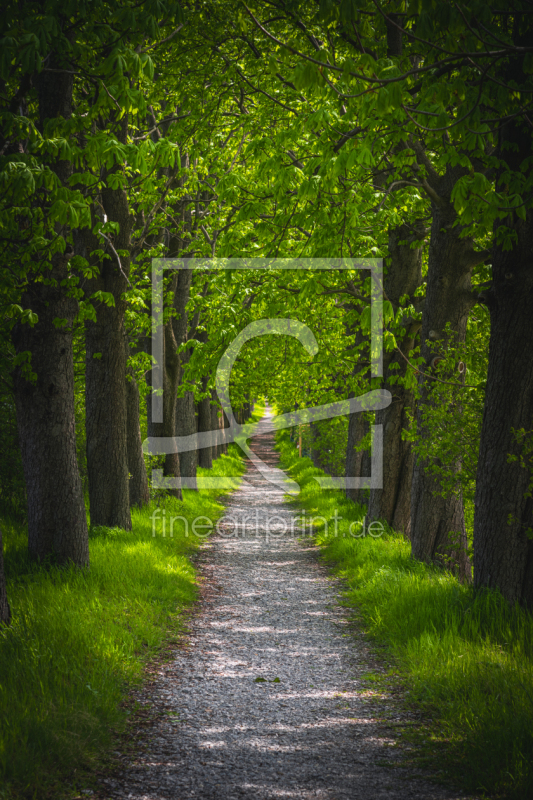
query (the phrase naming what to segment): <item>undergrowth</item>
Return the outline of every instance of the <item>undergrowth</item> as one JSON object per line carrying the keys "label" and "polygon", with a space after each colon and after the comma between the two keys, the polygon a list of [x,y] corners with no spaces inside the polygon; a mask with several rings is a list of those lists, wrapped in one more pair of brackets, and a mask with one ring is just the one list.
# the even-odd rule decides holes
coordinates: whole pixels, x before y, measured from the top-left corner
{"label": "undergrowth", "polygon": [[[310,515],[321,516],[327,520],[314,528],[314,536],[326,559],[335,563],[337,571],[347,583],[346,603],[361,614],[370,635],[393,654],[405,686],[409,687],[408,698],[426,712],[431,722],[416,739],[420,756],[468,790],[514,800],[533,798],[533,617],[521,608],[512,607],[495,591],[474,592],[473,588],[460,584],[451,573],[411,560],[410,545],[403,536],[386,527],[381,537],[375,527],[372,535],[361,535],[365,508],[347,500],[340,491],[321,490],[312,476],[325,474],[314,466],[309,458],[301,458],[285,430],[276,436],[283,466],[302,489],[294,501]],[[335,534],[335,509],[339,519]]]}
{"label": "undergrowth", "polygon": [[[201,542],[178,521],[171,537],[162,535],[160,519],[154,529],[152,515],[157,504],[169,519],[173,514],[185,517],[190,525],[195,517],[209,517],[214,523],[225,510],[218,498],[222,492],[185,490],[183,502],[165,495],[141,510],[132,508],[132,530],[98,528],[90,534],[90,569],[82,570],[34,564],[27,556],[27,536],[24,526],[5,517],[2,522],[8,595],[12,612],[12,627],[0,630],[0,782],[0,798],[33,798],[56,797],[83,784],[84,776],[98,763],[123,725],[127,712],[121,705],[129,687],[142,680],[146,664],[165,645],[178,640],[183,627],[183,615],[197,596],[196,573],[190,558]],[[228,454],[217,458],[211,470],[198,469],[198,475],[223,476],[241,476],[245,465],[236,445],[230,445]],[[263,411],[260,407],[251,419],[258,419]]]}

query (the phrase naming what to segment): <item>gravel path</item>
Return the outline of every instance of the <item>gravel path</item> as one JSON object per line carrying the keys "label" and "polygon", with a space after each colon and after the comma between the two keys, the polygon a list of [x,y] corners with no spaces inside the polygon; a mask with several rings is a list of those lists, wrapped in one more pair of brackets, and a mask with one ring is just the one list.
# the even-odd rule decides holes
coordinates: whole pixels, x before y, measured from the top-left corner
{"label": "gravel path", "polygon": [[[126,765],[119,775],[101,785],[106,797],[139,800],[231,800],[271,800],[275,798],[390,799],[450,800],[465,796],[430,783],[401,766],[402,750],[389,747],[394,741],[392,731],[374,718],[380,712],[360,676],[376,666],[366,651],[364,636],[348,631],[346,611],[337,604],[340,587],[317,558],[317,549],[289,535],[279,536],[284,524],[290,530],[295,511],[284,502],[283,491],[268,483],[250,463],[245,485],[229,497],[223,535],[211,537],[202,552],[199,564],[210,588],[199,613],[193,618],[187,648],[178,650],[174,661],[162,668],[149,693],[138,694],[140,701],[162,706],[166,713],[151,731],[151,742],[145,753]],[[271,434],[253,441],[254,451],[273,466],[277,463]],[[235,527],[229,517],[239,520],[238,536],[232,536]],[[241,522],[247,516],[245,536]],[[272,534],[267,536],[268,517]]]}

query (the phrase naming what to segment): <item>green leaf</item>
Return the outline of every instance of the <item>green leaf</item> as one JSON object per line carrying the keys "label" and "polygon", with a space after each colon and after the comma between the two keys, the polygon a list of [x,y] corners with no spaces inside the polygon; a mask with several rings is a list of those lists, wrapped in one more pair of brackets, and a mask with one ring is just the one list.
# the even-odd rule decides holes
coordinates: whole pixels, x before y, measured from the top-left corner
{"label": "green leaf", "polygon": [[112,293],[99,290],[94,293],[91,298],[92,301],[100,301],[104,303],[109,307],[115,307],[115,299]]}
{"label": "green leaf", "polygon": [[360,319],[360,325],[363,332],[370,332],[371,324],[371,310],[370,306],[366,306],[361,314]]}
{"label": "green leaf", "polygon": [[28,324],[32,327],[37,323],[39,318],[37,314],[31,311],[31,309],[27,309],[23,311],[21,317],[21,321]]}

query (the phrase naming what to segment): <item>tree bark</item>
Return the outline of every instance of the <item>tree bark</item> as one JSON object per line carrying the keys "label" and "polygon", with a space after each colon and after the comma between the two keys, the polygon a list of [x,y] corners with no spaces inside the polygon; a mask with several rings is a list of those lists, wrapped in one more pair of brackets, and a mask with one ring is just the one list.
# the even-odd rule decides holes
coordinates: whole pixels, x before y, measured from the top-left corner
{"label": "tree bark", "polygon": [[[348,432],[345,463],[345,478],[365,477],[370,475],[370,454],[368,450],[356,449],[360,444],[369,431],[369,423],[365,414],[359,412],[349,415]],[[369,376],[369,350],[367,346],[364,350],[359,349],[364,342],[368,346],[368,337],[358,328],[354,348],[356,360],[352,375],[359,375],[367,383]],[[346,497],[356,503],[364,505],[367,503],[368,489],[345,488]],[[346,305],[348,311],[354,309],[362,311],[357,303],[351,302]],[[347,334],[353,333],[347,325]],[[352,391],[349,395],[351,399],[355,395]]]}
{"label": "tree bark", "polygon": [[[151,436],[160,437],[174,437],[176,433],[176,417],[177,391],[179,386],[181,373],[180,357],[177,352],[178,344],[175,333],[174,321],[171,317],[164,325],[163,334],[163,363],[162,367],[163,383],[163,417],[162,422],[151,421]],[[180,479],[181,475],[180,468],[180,457],[178,451],[165,454],[163,476]],[[172,277],[172,292],[175,297],[178,290],[179,273],[175,273]],[[168,493],[182,500],[182,492],[181,487],[168,489]]]}
{"label": "tree bark", "polygon": [[0,625],[9,625],[11,621],[11,613],[10,606],[8,601],[4,568],[2,532],[0,528]]}
{"label": "tree bark", "polygon": [[[81,567],[89,564],[88,532],[82,487],[76,454],[72,326],[77,309],[76,301],[66,296],[62,283],[66,284],[69,273],[68,263],[72,250],[67,247],[66,253],[53,255],[51,271],[46,264],[35,263],[35,271],[22,298],[21,306],[38,314],[38,322],[32,327],[27,324],[16,324],[11,336],[17,353],[31,353],[31,369],[37,379],[29,381],[20,365],[13,373],[17,423],[27,494],[28,512],[28,545],[30,556],[35,559],[50,558],[60,564],[71,562]],[[42,127],[46,119],[71,116],[72,92],[72,75],[65,72],[40,74],[38,83],[39,111]],[[64,184],[71,173],[71,163],[60,161],[50,165]],[[67,322],[57,328],[54,322],[59,317]],[[39,278],[44,270],[46,274],[46,283]],[[56,228],[56,234],[66,235],[65,231]],[[57,64],[54,55],[49,63]]]}
{"label": "tree bark", "polygon": [[329,475],[335,475],[335,471],[332,471],[332,467],[324,457],[320,445],[322,436],[321,435],[321,424],[314,422],[309,423],[311,445],[310,456],[314,466],[322,470]]}
{"label": "tree bark", "polygon": [[[183,366],[188,358],[187,354],[178,354],[178,347],[187,340],[187,318],[186,307],[189,297],[192,274],[192,270],[178,269],[172,274],[171,289],[174,308],[177,313],[165,323],[163,331],[163,363],[162,367],[163,387],[162,422],[154,422],[152,418],[151,397],[148,406],[148,433],[150,437],[165,437],[170,438],[180,435],[189,435],[195,431],[190,415],[190,399],[177,397],[177,393],[183,377]],[[181,480],[183,458],[187,463],[187,472],[192,472],[190,476],[183,473],[186,477],[196,477],[196,472],[188,453],[181,453],[175,452],[165,454],[163,475]],[[168,489],[168,493],[182,500],[181,484],[178,488]]]}
{"label": "tree bark", "polygon": [[[38,281],[31,284],[22,301],[23,307],[32,309],[40,318],[35,326],[16,324],[12,336],[17,353],[29,351],[31,355],[31,369],[36,375],[36,382],[27,379],[19,365],[13,373],[18,430],[28,501],[28,545],[30,556],[39,560],[49,557],[58,563],[72,562],[79,566],[86,566],[89,562],[88,533],[84,500],[76,453],[72,327],[77,303],[64,296],[60,283],[68,275],[64,258],[49,275],[56,283],[55,287]],[[67,324],[58,328],[53,324],[56,318],[67,319]]]}
{"label": "tree bark", "polygon": [[120,296],[123,292],[118,287],[122,282],[119,277],[109,272],[107,262],[102,268],[99,281],[115,296],[116,306],[111,308],[101,303],[96,310],[97,322],[87,321],[86,326],[86,419],[87,453],[91,525],[98,525],[131,529],[131,518],[129,508],[129,497],[127,431],[125,338],[123,324],[124,307]]}
{"label": "tree bark", "polygon": [[[517,602],[533,610],[533,502],[529,491],[532,478],[530,446],[533,415],[533,326],[531,322],[533,290],[533,211],[528,209],[525,221],[514,214],[495,225],[504,225],[516,232],[516,243],[511,251],[504,251],[498,243],[494,245],[492,270],[493,282],[486,299],[491,318],[488,373],[485,404],[481,435],[476,487],[474,533],[474,571],[475,587],[497,588],[511,604]],[[503,156],[513,169],[518,171],[522,162],[531,154],[530,132],[522,133],[513,126],[506,126],[502,138],[517,148],[506,149]],[[525,437],[512,432],[526,430]],[[522,456],[525,460],[526,468],[519,462]]]}
{"label": "tree bark", "polygon": [[[346,477],[364,477],[370,475],[370,458],[368,450],[357,450],[355,449],[362,441],[369,431],[369,423],[363,413],[354,413],[349,416],[348,437],[347,444],[345,473]],[[364,505],[367,503],[367,490],[363,489],[347,488],[345,491],[346,497],[356,503]]]}
{"label": "tree bark", "polygon": [[[193,392],[185,392],[183,397],[177,399],[176,412],[176,436],[189,436],[197,433],[197,425],[196,410]],[[198,451],[194,449],[192,450],[180,453],[180,469],[182,477],[196,480],[198,461]]]}
{"label": "tree bark", "polygon": [[228,445],[226,429],[229,428],[229,422],[226,415],[224,411],[222,411],[222,428],[224,432],[223,451],[224,454],[228,454]]}
{"label": "tree bark", "polygon": [[[407,363],[398,352],[384,353],[384,388],[392,393],[392,404],[387,408],[376,412],[375,423],[383,425],[383,489],[370,489],[367,520],[383,520],[395,529],[409,536],[411,525],[410,512],[411,484],[414,459],[411,443],[402,440],[402,433],[408,426],[408,412],[414,412],[414,395],[399,382],[389,383],[388,378],[394,376],[403,379],[407,370]],[[414,228],[403,224],[389,232],[389,250],[390,262],[384,282],[385,294],[397,312],[400,299],[405,294],[412,298],[422,279],[422,248],[411,248],[411,243],[422,238],[424,233],[423,226],[415,224]],[[414,345],[414,336],[420,325],[413,324],[400,345],[401,352],[407,355]]]}
{"label": "tree bark", "polygon": [[142,440],[139,419],[139,392],[137,384],[133,375],[129,374],[126,381],[126,404],[127,426],[127,448],[129,479],[129,505],[141,507],[149,503],[150,498],[146,468],[142,448]]}
{"label": "tree bark", "polygon": [[[155,426],[156,436],[173,437],[176,433],[176,412],[177,394],[180,378],[180,358],[176,352],[177,344],[171,319],[165,328],[163,394],[163,424]],[[165,454],[165,459],[163,473],[165,477],[181,479],[180,457],[178,452]],[[181,487],[168,489],[168,493],[181,500],[183,498]]]}
{"label": "tree bark", "polygon": [[310,430],[311,448],[310,456],[313,464],[316,468],[320,469],[324,469],[321,458],[320,451],[318,446],[319,438],[319,432],[316,423],[311,422],[309,425]]}
{"label": "tree bark", "polygon": [[[178,317],[174,322],[175,335],[179,345],[184,343],[191,337],[195,336],[201,313],[197,310],[190,318],[187,309],[187,304],[189,300],[192,283],[192,270],[180,269],[179,274],[178,290],[175,295],[175,307],[178,313]],[[197,409],[193,391],[187,391],[176,400],[175,419],[175,431],[177,436],[194,436],[199,431]],[[198,449],[194,449],[180,453],[180,472],[183,477],[194,481],[193,489],[197,489],[196,480],[200,456]],[[179,380],[181,385],[192,352],[187,348],[180,354],[180,375]],[[181,214],[183,221],[183,229],[190,230],[191,225],[191,217],[189,208],[183,207]],[[175,255],[182,254],[186,243],[178,237],[174,238],[172,246]],[[207,282],[203,290],[205,295],[208,290]]]}
{"label": "tree bark", "polygon": [[[177,398],[176,407],[176,436],[182,436],[197,435],[198,425],[194,392],[188,390],[183,396]],[[186,307],[190,294],[190,289],[192,282],[192,272],[189,270],[188,281],[185,295],[185,284],[182,285],[181,312],[181,320],[178,335],[181,343],[194,334],[198,325],[199,317],[198,311],[190,320],[187,315]],[[194,449],[180,453],[180,469],[182,477],[194,480],[194,486],[189,488],[197,489],[196,481],[199,456],[198,449]],[[192,351],[187,349],[181,354],[180,383],[183,379],[184,372]]]}
{"label": "tree bark", "polygon": [[[367,515],[368,521],[379,520],[385,521],[395,530],[400,531],[409,537],[411,528],[411,488],[414,459],[411,443],[402,440],[402,433],[409,425],[408,412],[414,409],[413,393],[396,384],[392,386],[385,379],[384,388],[392,392],[392,403],[387,409],[376,412],[375,423],[383,425],[383,489],[370,489]],[[399,364],[402,371],[398,370],[393,375],[404,377],[405,367],[401,359],[398,355],[391,361]],[[402,351],[409,349],[403,341]]]}
{"label": "tree bark", "polygon": [[[183,396],[177,398],[176,409],[176,436],[189,436],[196,435],[198,431],[198,423],[194,395],[194,391],[186,391]],[[186,278],[187,283],[182,283],[181,305],[179,310],[180,318],[178,336],[180,343],[184,343],[190,337],[195,335],[200,315],[198,311],[190,318],[186,308],[190,295],[190,290],[192,283],[192,271],[188,271]],[[198,449],[194,449],[180,453],[180,468],[182,477],[194,480],[193,490],[197,488],[196,481],[199,454]],[[183,379],[186,367],[192,352],[187,348],[181,355],[180,384]],[[190,226],[190,221],[184,212],[184,224]],[[207,285],[203,291],[207,291]],[[183,245],[179,244],[178,249]]]}
{"label": "tree bark", "polygon": [[[218,414],[219,410],[218,406],[213,401],[211,404],[211,410],[212,420],[211,427],[213,431],[218,431],[219,427],[219,418]],[[214,439],[212,449],[212,459],[215,460],[221,454],[219,446]],[[212,401],[216,399],[216,393],[217,392],[213,391],[211,397]]]}
{"label": "tree bark", "polygon": [[[105,260],[100,264],[100,276],[92,281],[92,289],[108,292],[115,298],[113,307],[99,301],[96,305],[96,322],[88,320],[85,326],[85,422],[87,438],[87,470],[89,481],[89,500],[91,515],[91,525],[101,525],[131,529],[129,498],[126,397],[126,359],[124,321],[125,302],[122,297],[127,285],[113,254],[113,261]],[[104,208],[109,219],[120,223],[120,232],[115,241],[115,250],[129,245],[129,219],[126,194],[121,190],[108,190],[103,193]],[[122,267],[128,261],[122,258]]]}
{"label": "tree bark", "polygon": [[[211,405],[209,396],[198,402],[198,432],[205,432],[212,430]],[[208,446],[199,449],[199,466],[208,469],[212,468],[212,447]],[[206,391],[208,379],[204,378],[202,385],[202,392]]]}
{"label": "tree bark", "polygon": [[[127,194],[123,188],[112,189],[107,187],[102,190],[102,205],[108,220],[119,223],[119,232],[114,236],[113,249],[107,243],[105,249],[110,257],[100,262],[100,275],[91,281],[91,289],[105,291],[113,296],[114,306],[99,301],[96,307],[96,321],[86,321],[86,418],[87,456],[91,525],[98,525],[131,529],[131,519],[129,505],[126,394],[126,360],[124,318],[126,303],[123,293],[127,290],[130,267],[130,256],[118,258],[116,251],[126,251],[129,255],[131,247],[131,222]],[[89,232],[83,232],[84,255],[88,258],[95,247],[102,247],[102,240],[97,239]],[[127,138],[127,117],[118,122],[118,138],[125,142]],[[105,180],[123,168],[117,165],[108,170]]]}
{"label": "tree bark", "polygon": [[[487,257],[474,252],[472,238],[460,238],[461,228],[454,225],[457,217],[449,199],[453,185],[458,176],[451,171],[437,185],[439,200],[433,203],[433,215],[429,248],[427,287],[421,330],[421,350],[428,372],[435,353],[432,349],[431,341],[444,340],[446,324],[450,323],[451,330],[456,342],[464,342],[468,317],[474,300],[471,290],[471,274],[473,266]],[[461,580],[471,580],[471,568],[467,553],[467,541],[464,520],[462,496],[460,492],[444,498],[439,494],[440,486],[438,479],[426,471],[426,462],[419,458],[414,465],[411,499],[411,528],[412,556],[421,561],[438,563],[454,571]],[[423,421],[422,408],[431,402],[431,380],[420,376],[421,396],[418,407],[417,422],[419,436],[431,436]]]}

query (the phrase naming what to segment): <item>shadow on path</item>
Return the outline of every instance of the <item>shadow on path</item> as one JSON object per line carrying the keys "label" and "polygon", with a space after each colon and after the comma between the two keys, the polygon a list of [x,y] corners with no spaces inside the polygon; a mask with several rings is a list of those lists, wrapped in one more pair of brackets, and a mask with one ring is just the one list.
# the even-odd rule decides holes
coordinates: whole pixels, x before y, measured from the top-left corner
{"label": "shadow on path", "polygon": [[[374,717],[381,712],[360,676],[374,667],[366,652],[364,636],[353,635],[344,609],[338,605],[340,586],[317,559],[317,549],[297,537],[299,529],[296,512],[285,503],[283,490],[270,485],[250,463],[245,485],[230,496],[220,533],[207,540],[200,559],[202,573],[213,591],[209,592],[200,612],[193,620],[187,648],[178,651],[174,661],[163,668],[152,690],[139,693],[140,701],[163,706],[169,718],[157,724],[144,754],[114,779],[105,782],[106,797],[151,800],[194,798],[200,800],[270,800],[276,798],[323,798],[328,800],[383,799],[451,800],[465,795],[430,783],[401,766],[402,754],[390,734]],[[253,438],[252,450],[273,468],[278,462],[272,433]]]}

